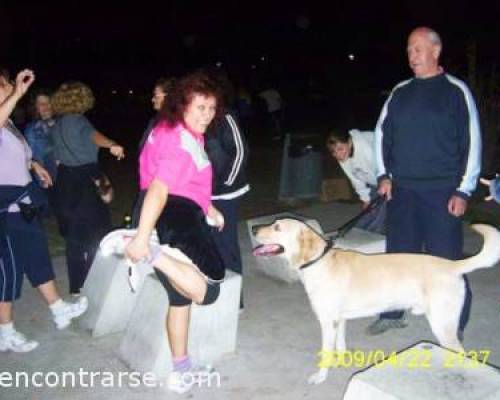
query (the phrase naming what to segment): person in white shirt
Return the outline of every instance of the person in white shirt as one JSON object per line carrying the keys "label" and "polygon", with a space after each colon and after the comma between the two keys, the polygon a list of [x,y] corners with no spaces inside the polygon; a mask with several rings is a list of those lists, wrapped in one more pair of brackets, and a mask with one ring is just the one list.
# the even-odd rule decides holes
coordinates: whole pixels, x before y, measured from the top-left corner
{"label": "person in white shirt", "polygon": [[[374,147],[374,133],[370,131],[361,131],[354,129],[348,132],[342,131],[334,131],[329,134],[327,140],[327,147],[332,157],[336,159],[343,170],[349,179],[361,201],[363,209],[367,208],[372,199],[377,195],[376,189],[377,185],[376,169]],[[378,233],[385,233],[385,202],[359,220],[355,227]]]}

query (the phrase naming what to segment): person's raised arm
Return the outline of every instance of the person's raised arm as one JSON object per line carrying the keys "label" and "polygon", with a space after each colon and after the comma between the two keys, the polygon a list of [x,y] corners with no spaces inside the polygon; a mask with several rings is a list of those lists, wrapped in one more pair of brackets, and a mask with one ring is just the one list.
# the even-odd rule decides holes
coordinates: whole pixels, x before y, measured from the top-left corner
{"label": "person's raised arm", "polygon": [[12,92],[0,105],[0,126],[3,126],[5,124],[20,98],[23,97],[26,92],[31,85],[34,81],[35,77],[33,71],[26,69],[19,72],[16,77],[15,84],[14,88]]}

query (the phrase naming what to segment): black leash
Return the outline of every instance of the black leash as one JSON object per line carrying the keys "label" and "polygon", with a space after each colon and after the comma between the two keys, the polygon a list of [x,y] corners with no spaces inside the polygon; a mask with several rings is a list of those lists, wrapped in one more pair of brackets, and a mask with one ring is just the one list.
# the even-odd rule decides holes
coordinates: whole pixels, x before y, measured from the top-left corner
{"label": "black leash", "polygon": [[351,230],[362,217],[380,206],[386,199],[382,196],[377,195],[374,199],[372,199],[368,206],[357,215],[344,224],[339,228],[335,231],[328,238],[322,237],[326,242],[325,247],[320,255],[314,259],[306,263],[299,267],[299,271],[309,267],[318,261],[326,255],[333,247],[335,243],[335,240],[344,236]]}
{"label": "black leash", "polygon": [[366,208],[357,215],[348,221],[335,231],[329,236],[331,240],[335,241],[336,239],[344,237],[356,224],[362,217],[379,207],[385,200],[384,196],[378,195],[372,199]]}

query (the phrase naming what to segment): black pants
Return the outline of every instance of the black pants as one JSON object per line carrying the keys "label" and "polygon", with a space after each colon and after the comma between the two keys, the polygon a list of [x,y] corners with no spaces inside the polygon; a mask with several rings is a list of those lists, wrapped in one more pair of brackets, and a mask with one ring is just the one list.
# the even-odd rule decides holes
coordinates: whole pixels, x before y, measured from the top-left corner
{"label": "black pants", "polygon": [[[392,194],[393,198],[387,204],[387,253],[420,253],[424,251],[429,254],[452,260],[457,260],[463,258],[463,243],[462,220],[449,213],[447,207],[448,201],[455,189],[451,188],[432,190],[416,190],[398,187],[394,185]],[[468,321],[471,307],[472,295],[466,276],[464,276],[466,293],[465,300],[460,319],[459,329],[463,331]],[[402,312],[397,311],[381,314],[382,318],[396,319],[401,318]]]}
{"label": "black pants", "polygon": [[[206,305],[215,302],[219,295],[220,289],[219,283],[224,279],[225,273],[224,264],[211,236],[205,220],[205,216],[200,206],[190,199],[170,194],[165,207],[160,215],[156,224],[157,233],[161,244],[167,244],[182,251],[199,269],[208,279],[206,294],[202,304]],[[173,287],[166,276],[160,271],[155,269],[156,274],[168,293],[171,306],[184,306],[192,303],[191,299],[186,298]],[[141,191],[135,203],[137,222],[144,199],[146,191]]]}
{"label": "black pants", "polygon": [[100,240],[111,228],[111,218],[109,210],[97,194],[92,179],[96,172],[97,164],[88,164],[78,167],[68,167],[61,164],[58,169],[58,176],[55,188],[57,199],[58,208],[55,213],[58,219],[60,230],[66,242],[66,253],[70,293],[79,293],[94,259]]}
{"label": "black pants", "polygon": [[225,220],[224,229],[220,232],[216,229],[211,230],[212,236],[219,252],[223,260],[225,268],[233,271],[239,274],[242,274],[242,265],[240,248],[238,238],[238,217],[239,199],[232,199],[230,200],[215,200],[211,203],[223,214]]}

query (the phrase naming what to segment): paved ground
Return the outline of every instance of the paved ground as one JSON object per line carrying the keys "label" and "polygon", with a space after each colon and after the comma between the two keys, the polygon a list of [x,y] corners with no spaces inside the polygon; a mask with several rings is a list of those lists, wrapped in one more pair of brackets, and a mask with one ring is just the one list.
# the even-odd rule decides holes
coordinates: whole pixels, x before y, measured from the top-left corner
{"label": "paved ground", "polygon": [[[241,224],[241,241],[245,264],[244,291],[246,308],[240,319],[237,352],[222,359],[216,366],[222,377],[221,387],[197,389],[181,397],[193,399],[342,399],[351,375],[360,368],[333,369],[326,383],[318,386],[307,386],[306,379],[315,369],[320,340],[319,326],[312,313],[301,283],[289,285],[275,281],[254,271],[245,224]],[[26,284],[22,299],[16,305],[16,323],[19,329],[40,342],[39,348],[28,354],[0,353],[0,383],[7,384],[5,372],[42,372],[51,384],[57,378],[49,372],[78,372],[82,367],[85,372],[101,372],[102,378],[93,388],[81,387],[0,388],[0,400],[34,399],[50,400],[65,399],[138,399],[143,400],[180,397],[158,388],[134,387],[117,387],[119,373],[129,371],[117,356],[120,334],[95,339],[75,325],[62,332],[57,331],[48,319],[48,311],[35,292]],[[470,277],[474,297],[472,315],[465,337],[465,348],[470,349],[491,349],[490,362],[500,366],[500,267],[473,272]],[[409,328],[377,337],[367,337],[363,330],[374,318],[358,319],[347,324],[348,345],[351,349],[370,350],[379,349],[387,353],[409,347],[422,340],[434,340],[424,318],[412,316]],[[334,230],[358,211],[357,205],[336,203],[327,205],[317,205],[299,211],[302,215],[319,219],[325,231]],[[467,231],[466,251],[471,254],[480,247],[479,239]],[[60,288],[66,288],[64,260],[58,257],[56,264]],[[113,373],[114,387],[110,387],[112,382],[109,373]],[[89,383],[88,375],[83,383]]]}

